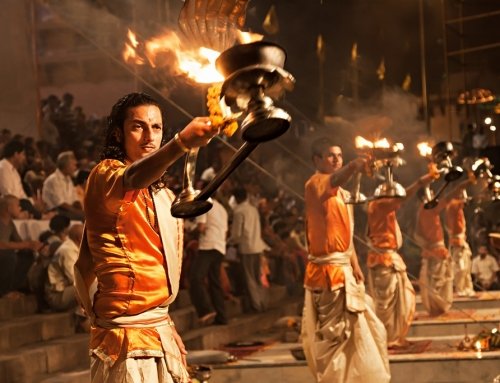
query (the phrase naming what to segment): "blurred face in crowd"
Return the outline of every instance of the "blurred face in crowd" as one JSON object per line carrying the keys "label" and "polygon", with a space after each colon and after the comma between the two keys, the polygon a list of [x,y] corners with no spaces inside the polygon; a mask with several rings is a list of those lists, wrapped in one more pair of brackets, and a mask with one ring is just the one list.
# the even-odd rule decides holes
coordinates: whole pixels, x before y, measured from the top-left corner
{"label": "blurred face in crowd", "polygon": [[488,250],[486,246],[480,246],[478,249],[479,256],[482,258],[485,258],[488,253]]}
{"label": "blurred face in crowd", "polygon": [[8,210],[9,214],[12,219],[15,219],[21,216],[21,209],[20,202],[18,198],[12,197],[13,198],[9,198],[8,206]]}
{"label": "blurred face in crowd", "polygon": [[343,164],[342,149],[337,146],[331,146],[323,152],[321,156],[315,156],[314,159],[315,165],[319,172],[326,174],[330,174],[336,171],[341,168]]}
{"label": "blurred face in crowd", "polygon": [[150,154],[159,149],[162,141],[163,127],[161,111],[156,105],[142,105],[128,109],[126,118],[124,122],[123,130],[124,136],[124,147],[127,159],[133,162]]}
{"label": "blurred face in crowd", "polygon": [[76,172],[77,168],[77,161],[75,157],[73,156],[71,157],[69,157],[67,162],[63,170],[62,169],[63,174],[71,176]]}
{"label": "blurred face in crowd", "polygon": [[13,165],[16,169],[21,170],[24,166],[26,163],[26,155],[24,149],[23,151],[14,153],[14,154],[10,159]]}

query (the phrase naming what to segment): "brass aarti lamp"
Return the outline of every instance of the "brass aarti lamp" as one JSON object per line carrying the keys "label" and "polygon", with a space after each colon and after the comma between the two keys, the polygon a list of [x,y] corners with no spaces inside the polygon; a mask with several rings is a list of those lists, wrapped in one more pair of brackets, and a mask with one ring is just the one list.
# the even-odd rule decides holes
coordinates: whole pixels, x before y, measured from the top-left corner
{"label": "brass aarti lamp", "polygon": [[198,191],[193,188],[193,182],[197,155],[189,153],[186,159],[184,178],[184,188],[173,203],[171,209],[172,216],[179,218],[189,218],[206,213],[212,206],[209,198],[225,180],[251,153],[260,143],[277,138],[288,130],[291,120],[290,115],[282,109],[274,106],[274,101],[281,97],[285,91],[291,91],[295,81],[294,77],[283,68],[286,58],[286,54],[283,48],[273,43],[262,41],[237,45],[222,52],[215,62],[216,68],[225,78],[221,88],[220,99],[221,109],[230,119],[237,115],[243,119],[241,125],[244,142],[226,165],[210,182],[203,190]]}

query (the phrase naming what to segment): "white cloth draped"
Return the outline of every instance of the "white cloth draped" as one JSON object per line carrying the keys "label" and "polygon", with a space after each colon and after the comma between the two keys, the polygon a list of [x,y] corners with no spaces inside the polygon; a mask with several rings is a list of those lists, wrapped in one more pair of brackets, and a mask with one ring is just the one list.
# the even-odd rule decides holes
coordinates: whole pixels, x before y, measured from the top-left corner
{"label": "white cloth draped", "polygon": [[455,292],[460,296],[474,296],[475,294],[473,287],[471,275],[472,261],[471,259],[472,253],[468,244],[466,243],[462,246],[450,246],[450,254],[453,261],[454,278],[453,283]]}
{"label": "white cloth draped", "polygon": [[368,283],[370,294],[374,300],[376,314],[385,326],[387,333],[387,341],[389,346],[405,345],[405,338],[409,330],[414,315],[416,302],[414,289],[406,273],[406,266],[402,258],[396,251],[391,252],[392,266],[388,267],[382,265],[378,265],[368,270]]}
{"label": "white cloth draped", "polygon": [[[305,300],[302,327],[302,341],[305,355],[310,369],[318,383],[330,383],[334,382],[353,383],[382,383],[390,381],[390,373],[387,353],[386,332],[383,325],[376,316],[371,306],[372,302],[369,296],[359,293],[364,288],[357,288],[358,294],[352,301],[363,300],[362,310],[357,303],[350,311],[345,287],[334,290],[312,291],[305,289]],[[356,283],[350,267],[345,267],[346,285],[352,285],[352,281],[358,286],[364,286]],[[352,289],[346,289],[349,296]]]}
{"label": "white cloth draped", "polygon": [[444,259],[430,257],[428,258],[423,258],[422,261],[419,280],[422,303],[427,312],[432,316],[436,316],[448,312],[453,302],[453,266],[451,257]]}

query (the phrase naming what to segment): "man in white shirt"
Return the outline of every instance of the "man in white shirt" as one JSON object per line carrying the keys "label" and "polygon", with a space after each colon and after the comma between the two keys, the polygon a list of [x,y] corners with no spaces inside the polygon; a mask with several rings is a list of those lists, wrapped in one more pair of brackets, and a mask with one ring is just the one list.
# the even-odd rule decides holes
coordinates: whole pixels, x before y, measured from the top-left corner
{"label": "man in white shirt", "polygon": [[21,208],[23,212],[20,218],[32,217],[37,219],[41,218],[44,211],[43,201],[38,196],[28,197],[23,187],[20,173],[26,162],[25,149],[25,145],[21,142],[17,140],[11,140],[4,146],[2,156],[3,157],[0,161],[0,195],[9,195],[14,196],[20,200]]}
{"label": "man in white shirt", "polygon": [[[213,318],[215,324],[227,324],[227,319],[224,301],[224,294],[221,282],[221,266],[226,250],[226,242],[228,227],[228,215],[226,209],[213,197],[213,207],[206,213],[196,218],[197,228],[199,232],[198,247],[198,252],[190,266],[190,283],[189,290],[192,302],[200,319],[201,324],[208,324]],[[205,279],[208,279],[208,292],[205,283]]]}
{"label": "man in white shirt", "polygon": [[19,172],[26,162],[25,149],[24,144],[19,141],[12,140],[6,144],[3,150],[3,157],[0,161],[0,195],[11,195],[16,197],[19,199],[26,199],[28,198],[23,188],[21,178]]}
{"label": "man in white shirt", "polygon": [[478,250],[478,255],[472,261],[472,270],[471,270],[473,277],[475,283],[479,285],[482,289],[487,290],[495,290],[499,287],[498,284],[498,276],[500,268],[496,259],[488,253],[488,248],[485,246],[480,246]]}
{"label": "man in white shirt", "polygon": [[261,282],[261,259],[262,253],[267,247],[261,236],[261,227],[260,216],[257,208],[248,201],[246,189],[240,188],[234,191],[234,196],[236,200],[237,204],[233,212],[233,218],[230,241],[238,246],[238,251],[247,294],[250,302],[251,310],[259,312],[263,311],[267,308],[268,300],[265,289]]}
{"label": "man in white shirt", "polygon": [[69,230],[68,236],[62,243],[56,251],[51,262],[48,267],[47,271],[48,275],[48,283],[46,287],[45,294],[46,301],[53,310],[60,311],[68,309],[77,305],[74,285],[74,266],[78,257],[79,247],[83,234],[83,224],[73,224]]}
{"label": "man in white shirt", "polygon": [[49,210],[57,209],[60,214],[66,215],[75,220],[83,220],[83,210],[76,191],[72,178],[73,175],[77,169],[77,161],[72,151],[67,151],[59,154],[57,158],[57,168],[44,182],[42,192],[42,198]]}

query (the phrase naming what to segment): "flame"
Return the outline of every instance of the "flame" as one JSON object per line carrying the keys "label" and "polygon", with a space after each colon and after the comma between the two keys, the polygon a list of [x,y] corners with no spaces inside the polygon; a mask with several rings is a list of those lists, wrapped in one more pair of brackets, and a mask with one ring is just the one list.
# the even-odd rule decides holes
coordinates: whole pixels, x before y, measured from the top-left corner
{"label": "flame", "polygon": [[404,145],[401,143],[395,143],[393,146],[394,150],[399,151],[405,150],[404,149]]}
{"label": "flame", "polygon": [[421,156],[425,157],[429,157],[432,153],[432,147],[426,142],[422,142],[417,144],[417,149],[418,149]]}
{"label": "flame", "polygon": [[134,33],[129,29],[127,34],[128,40],[125,44],[124,49],[122,53],[122,56],[125,62],[132,62],[138,65],[144,65],[144,59],[140,57],[137,53],[136,49],[139,44]]}
{"label": "flame", "polygon": [[124,60],[139,65],[143,65],[147,62],[153,68],[167,65],[173,69],[172,72],[180,72],[198,83],[213,83],[222,82],[225,78],[215,69],[215,61],[220,53],[216,51],[203,47],[196,50],[191,50],[183,49],[181,42],[177,34],[173,31],[168,31],[161,35],[152,38],[144,42],[140,42],[136,37],[135,33],[129,30],[127,34],[128,40],[125,45],[122,55]]}
{"label": "flame", "polygon": [[179,52],[179,69],[183,72],[197,83],[215,83],[224,81],[224,77],[215,69],[215,61],[220,53],[214,50],[202,47],[198,51],[194,56],[192,53]]}
{"label": "flame", "polygon": [[356,136],[355,139],[355,146],[358,150],[359,149],[373,148],[374,146],[373,142],[370,141],[366,139],[361,136]]}
{"label": "flame", "polygon": [[128,29],[127,36],[133,48],[137,48],[138,44],[139,44],[137,39],[135,33]]}
{"label": "flame", "polygon": [[373,145],[374,148],[390,148],[390,146],[391,146],[389,142],[385,137],[374,142]]}
{"label": "flame", "polygon": [[264,37],[265,36],[257,33],[249,32],[245,32],[237,29],[236,33],[237,37],[237,41],[241,44],[246,44],[258,41],[261,41]]}

